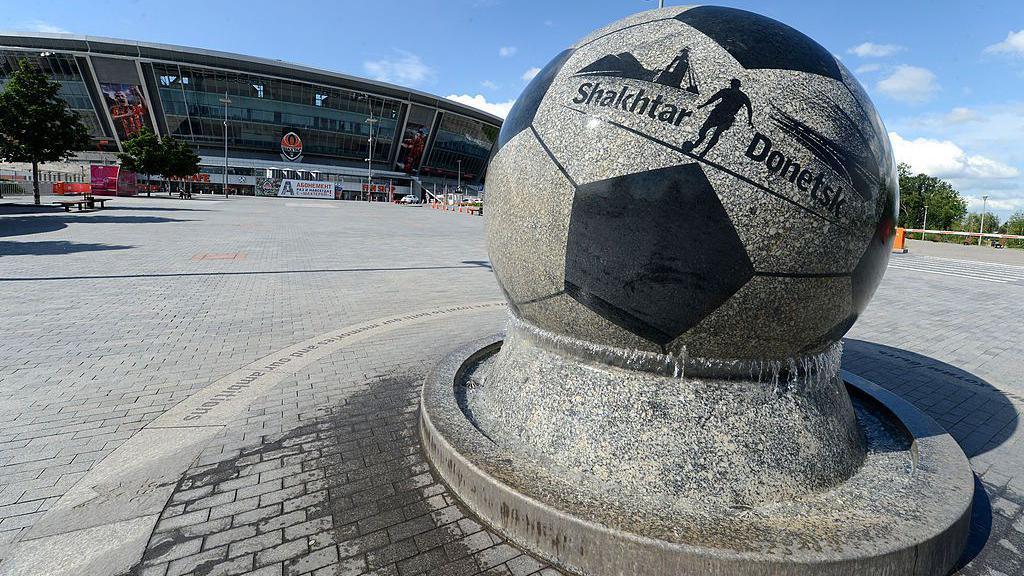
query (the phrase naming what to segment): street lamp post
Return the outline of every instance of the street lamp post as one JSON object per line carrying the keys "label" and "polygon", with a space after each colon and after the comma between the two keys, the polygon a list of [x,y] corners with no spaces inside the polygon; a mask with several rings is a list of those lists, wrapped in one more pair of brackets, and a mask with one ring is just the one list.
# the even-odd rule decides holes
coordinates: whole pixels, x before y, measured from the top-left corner
{"label": "street lamp post", "polygon": [[462,193],[461,188],[461,167],[462,161],[460,158],[457,162],[458,169],[457,176],[457,191],[460,195]]}
{"label": "street lamp post", "polygon": [[979,238],[978,245],[981,246],[982,244],[982,235],[984,232],[984,225],[987,206],[987,200],[988,196],[986,194],[983,198],[983,208],[981,216],[981,221],[979,233]]}
{"label": "street lamp post", "polygon": [[224,162],[223,185],[223,192],[226,200],[228,197],[228,105],[232,103],[228,96],[228,92],[226,88],[224,97],[220,99],[220,102],[224,104]]}
{"label": "street lamp post", "polygon": [[[922,182],[919,186],[918,193],[921,205],[925,206],[925,210],[927,210],[924,192],[925,190],[925,184]],[[924,238],[924,233],[922,232],[921,240],[925,239]],[[923,224],[921,228],[924,228]]]}
{"label": "street lamp post", "polygon": [[372,179],[372,169],[373,147],[373,143],[374,125],[378,120],[372,116],[372,102],[368,100],[368,107],[370,111],[370,116],[365,120],[369,125],[369,137],[368,141],[369,145],[369,151],[367,160],[368,164],[368,173],[367,201],[371,201]]}
{"label": "street lamp post", "polygon": [[[926,204],[924,207],[924,219],[922,227],[924,231],[925,230],[927,229],[927,221],[928,207]],[[925,240],[925,236],[926,236],[925,232],[922,232],[922,238],[921,236],[922,241]]]}

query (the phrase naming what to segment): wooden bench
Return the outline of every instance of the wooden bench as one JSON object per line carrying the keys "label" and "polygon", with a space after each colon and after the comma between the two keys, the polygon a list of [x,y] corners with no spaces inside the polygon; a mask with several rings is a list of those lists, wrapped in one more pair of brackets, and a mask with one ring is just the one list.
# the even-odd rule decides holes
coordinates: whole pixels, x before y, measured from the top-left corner
{"label": "wooden bench", "polygon": [[64,200],[54,201],[53,203],[62,206],[66,212],[70,212],[72,206],[76,206],[79,211],[83,211],[87,208],[94,208],[97,203],[101,209],[105,207],[105,202],[109,199],[88,196],[81,199],[71,200]]}
{"label": "wooden bench", "polygon": [[85,205],[86,207],[87,202],[83,200],[63,200],[59,201],[54,201],[53,204],[61,205],[64,208],[65,212],[70,212],[72,206],[77,206],[78,210],[80,211],[84,210]]}

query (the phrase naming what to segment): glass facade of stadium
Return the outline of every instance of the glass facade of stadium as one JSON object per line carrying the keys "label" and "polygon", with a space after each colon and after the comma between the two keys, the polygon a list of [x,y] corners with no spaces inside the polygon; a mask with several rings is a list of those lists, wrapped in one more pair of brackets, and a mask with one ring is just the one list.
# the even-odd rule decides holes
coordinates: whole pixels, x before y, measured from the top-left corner
{"label": "glass facade of stadium", "polygon": [[[223,182],[225,129],[224,121],[227,114],[228,183],[233,193],[253,194],[269,180],[288,178],[341,182],[345,198],[390,197],[384,190],[402,193],[455,188],[457,181],[468,187],[479,187],[497,139],[502,119],[452,101],[406,88],[282,62],[198,49],[70,35],[0,35],[0,86],[23,59],[62,83],[61,95],[80,116],[91,133],[93,148],[79,155],[94,162],[111,162],[125,140],[144,128],[181,138],[195,146],[203,161],[197,185],[219,192]],[[285,138],[293,132],[302,146],[285,149]]]}

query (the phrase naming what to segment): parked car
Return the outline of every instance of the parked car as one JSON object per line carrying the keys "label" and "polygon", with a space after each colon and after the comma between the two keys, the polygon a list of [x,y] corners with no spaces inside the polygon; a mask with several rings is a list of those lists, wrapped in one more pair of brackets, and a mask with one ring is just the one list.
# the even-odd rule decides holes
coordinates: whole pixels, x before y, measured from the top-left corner
{"label": "parked car", "polygon": [[401,198],[400,203],[405,204],[419,204],[420,202],[419,198],[413,194],[409,194]]}

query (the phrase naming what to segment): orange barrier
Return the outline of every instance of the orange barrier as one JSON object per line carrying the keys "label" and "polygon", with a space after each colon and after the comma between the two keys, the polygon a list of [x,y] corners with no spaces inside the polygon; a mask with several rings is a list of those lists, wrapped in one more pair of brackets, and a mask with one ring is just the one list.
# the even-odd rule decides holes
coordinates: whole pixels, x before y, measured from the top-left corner
{"label": "orange barrier", "polygon": [[893,253],[905,253],[908,251],[905,245],[905,241],[906,229],[897,227],[896,231],[894,243],[892,250]]}
{"label": "orange barrier", "polygon": [[60,181],[62,182],[54,182],[52,188],[52,192],[59,195],[74,194],[87,194],[91,192],[91,185],[88,183],[70,183]]}

